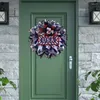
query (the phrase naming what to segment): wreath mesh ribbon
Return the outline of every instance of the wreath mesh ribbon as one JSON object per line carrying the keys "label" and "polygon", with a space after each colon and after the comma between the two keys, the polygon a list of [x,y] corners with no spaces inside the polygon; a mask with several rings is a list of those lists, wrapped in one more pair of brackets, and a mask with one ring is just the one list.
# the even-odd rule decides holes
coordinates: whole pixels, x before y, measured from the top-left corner
{"label": "wreath mesh ribbon", "polygon": [[30,42],[30,46],[32,50],[32,51],[36,52],[37,55],[41,57],[44,55],[48,58],[50,58],[54,56],[56,56],[62,52],[60,51],[63,51],[66,46],[67,37],[66,30],[58,23],[57,23],[54,21],[53,20],[51,21],[44,19],[46,20],[43,20],[36,25],[36,26],[31,28],[30,31],[30,37],[29,35]]}

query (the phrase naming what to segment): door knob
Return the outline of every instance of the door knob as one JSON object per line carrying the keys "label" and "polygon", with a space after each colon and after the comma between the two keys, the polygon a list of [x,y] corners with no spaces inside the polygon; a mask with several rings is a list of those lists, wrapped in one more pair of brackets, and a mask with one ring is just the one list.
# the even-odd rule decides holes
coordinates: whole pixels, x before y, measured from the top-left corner
{"label": "door knob", "polygon": [[73,64],[72,66],[73,61],[73,57],[71,56],[69,56],[69,69],[72,69]]}

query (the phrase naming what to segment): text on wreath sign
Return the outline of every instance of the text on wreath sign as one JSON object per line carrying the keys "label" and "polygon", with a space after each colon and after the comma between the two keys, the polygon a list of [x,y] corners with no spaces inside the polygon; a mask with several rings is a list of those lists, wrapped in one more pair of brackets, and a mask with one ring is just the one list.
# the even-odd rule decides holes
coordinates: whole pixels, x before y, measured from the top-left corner
{"label": "text on wreath sign", "polygon": [[56,36],[46,36],[42,35],[44,36],[39,36],[38,41],[38,45],[54,45],[58,46],[59,44],[59,42],[60,38]]}

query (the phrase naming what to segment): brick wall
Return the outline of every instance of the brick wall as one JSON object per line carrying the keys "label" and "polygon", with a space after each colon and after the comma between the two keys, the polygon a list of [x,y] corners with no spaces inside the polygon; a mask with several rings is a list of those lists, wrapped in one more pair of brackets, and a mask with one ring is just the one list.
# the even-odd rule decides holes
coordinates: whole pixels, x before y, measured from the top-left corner
{"label": "brick wall", "polygon": [[100,3],[100,0],[79,0],[79,75],[80,83],[79,92],[82,93],[80,97],[80,100],[90,100],[92,92],[93,91],[86,92],[85,89],[87,85],[88,87],[89,82],[90,82],[94,79],[90,78],[89,78],[88,82],[85,82],[84,79],[84,73],[85,73],[90,70],[99,69],[100,69],[100,24],[99,26],[95,25],[89,25],[88,22],[88,2],[97,1],[99,1]]}
{"label": "brick wall", "polygon": [[[19,42],[18,38],[19,34],[19,16],[18,18],[19,14],[19,1],[17,0],[0,0],[0,2],[4,1],[5,2],[9,2],[10,6],[9,8],[10,10],[9,14],[10,12],[9,19],[10,17],[9,22],[10,20],[9,25],[0,25],[0,67],[4,69],[5,71],[6,76],[17,84],[17,88],[18,87],[19,71],[18,72],[19,68],[18,69],[19,64],[18,60],[20,59],[18,57],[19,53],[18,55],[19,49],[19,45],[18,41]],[[7,87],[7,91],[10,93],[0,93],[1,96],[2,94],[3,100],[18,100],[19,96],[18,98],[18,88],[16,91],[13,89],[12,88],[9,84]]]}
{"label": "brick wall", "polygon": [[[89,25],[88,22],[88,2],[93,1],[97,1],[95,0],[79,0],[79,79],[81,80],[80,83],[79,92],[83,94],[80,96],[80,100],[90,100],[91,94],[92,93],[91,91],[87,92],[86,93],[85,88],[89,83],[89,82],[93,80],[90,78],[88,82],[85,82],[84,79],[84,73],[86,73],[86,71],[97,69],[100,69],[99,64],[100,66],[100,30],[100,26],[93,25]],[[19,33],[19,19],[18,21],[19,15],[19,1],[17,0],[1,0],[4,1],[9,1],[10,5],[10,16],[9,14],[10,20],[10,24],[8,25],[0,25],[0,67],[4,69],[6,72],[6,76],[8,76],[8,78],[14,81],[17,85],[17,87],[18,87],[19,73],[19,57],[18,59],[19,51],[19,39],[18,41]],[[1,95],[3,96],[3,100],[19,100],[18,97],[19,99],[18,92],[18,88],[17,90],[17,91],[13,90],[8,84],[7,89],[10,92],[6,94],[3,94],[5,93],[0,94]]]}

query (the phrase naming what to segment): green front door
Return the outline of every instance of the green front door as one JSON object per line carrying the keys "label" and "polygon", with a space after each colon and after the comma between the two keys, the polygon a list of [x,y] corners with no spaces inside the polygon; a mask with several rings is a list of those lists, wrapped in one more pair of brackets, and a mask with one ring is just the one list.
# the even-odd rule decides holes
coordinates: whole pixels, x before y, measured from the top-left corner
{"label": "green front door", "polygon": [[[75,61],[76,57],[75,55],[76,49],[75,40],[76,35],[75,30],[75,2],[62,2],[59,0],[54,2],[51,0],[51,2],[32,2],[32,0],[24,0],[20,1],[20,43],[19,41],[20,45],[20,100],[75,100],[76,98],[76,66]],[[30,33],[28,32],[31,27],[36,25],[39,21],[44,20],[42,19],[53,20],[60,23],[65,28],[66,28],[68,36],[67,47],[61,54],[56,57],[49,59],[45,57],[40,58],[40,57],[35,54],[35,53],[31,51],[30,47],[29,36]],[[72,57],[72,61],[71,59]]]}

